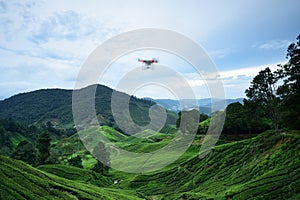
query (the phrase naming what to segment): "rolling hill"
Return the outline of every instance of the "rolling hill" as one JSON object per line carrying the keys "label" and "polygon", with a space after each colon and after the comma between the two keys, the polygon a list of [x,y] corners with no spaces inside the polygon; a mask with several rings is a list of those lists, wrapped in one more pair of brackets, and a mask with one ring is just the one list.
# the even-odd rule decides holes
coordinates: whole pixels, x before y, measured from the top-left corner
{"label": "rolling hill", "polygon": [[[73,90],[57,89],[44,89],[26,93],[18,94],[7,99],[0,101],[0,118],[11,118],[16,121],[27,124],[39,123],[43,123],[50,121],[58,127],[72,127],[74,126],[72,111],[72,94]],[[112,116],[111,107],[111,97],[114,90],[108,87],[101,85],[93,85],[80,89],[84,92],[96,86],[95,103],[96,112],[98,119],[101,119],[101,125],[108,125],[116,128],[117,127]],[[149,113],[149,108],[156,103],[154,102],[143,99],[139,99],[131,95],[130,100],[130,106],[131,116],[136,123],[141,124],[146,124],[150,122]],[[174,124],[176,120],[176,114],[169,112],[167,122]],[[117,91],[116,93],[123,95],[128,95]]]}
{"label": "rolling hill", "polygon": [[[47,199],[51,200],[56,199],[101,199],[105,200],[110,199],[110,200],[117,199],[142,199],[137,197],[137,194],[132,190],[126,190],[107,188],[106,187],[114,183],[107,178],[98,176],[91,172],[87,172],[74,167],[62,166],[67,171],[72,171],[72,175],[68,174],[69,179],[63,178],[34,168],[20,161],[14,160],[0,155],[0,178],[1,182],[0,191],[0,199],[7,199],[5,200],[14,199]],[[100,187],[85,180],[84,176],[94,181],[105,187]]]}
{"label": "rolling hill", "polygon": [[201,160],[196,156],[180,163],[178,167],[169,168],[160,172],[144,175],[140,175],[136,177],[125,186],[133,189],[147,196],[168,199],[290,199],[296,199],[300,197],[300,141],[300,133],[291,131],[289,132],[281,132],[267,131],[253,138],[235,142],[228,143],[216,146],[210,154]]}
{"label": "rolling hill", "polygon": [[[0,199],[7,199],[55,199],[59,198],[64,199],[190,199],[300,199],[300,131],[277,132],[273,131],[268,131],[251,138],[239,141],[220,144],[214,147],[211,153],[199,160],[198,153],[201,142],[201,135],[197,138],[187,152],[180,157],[176,162],[158,171],[141,174],[131,174],[111,169],[108,177],[97,174],[89,170],[63,165],[44,165],[34,168],[22,162],[0,156],[0,178],[2,183],[0,187]],[[118,133],[109,130],[106,134],[114,139],[124,148],[129,150],[133,148],[125,144],[132,138],[129,143],[136,145],[135,151],[143,152],[156,143],[154,139],[143,142],[141,147],[141,140],[133,137],[124,137],[120,138]],[[154,134],[154,138],[161,139],[157,144],[158,145],[171,140],[168,135]],[[113,184],[114,180],[118,181]]]}

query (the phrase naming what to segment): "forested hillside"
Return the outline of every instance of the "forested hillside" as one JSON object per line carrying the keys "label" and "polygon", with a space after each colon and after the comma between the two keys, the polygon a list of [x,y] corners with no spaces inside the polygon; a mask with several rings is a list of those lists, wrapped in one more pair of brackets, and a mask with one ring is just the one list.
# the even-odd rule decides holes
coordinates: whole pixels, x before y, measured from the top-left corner
{"label": "forested hillside", "polygon": [[[19,94],[11,97],[0,102],[0,118],[11,118],[16,121],[27,124],[40,123],[45,123],[49,121],[59,127],[66,127],[70,128],[74,126],[72,111],[72,90],[54,89],[44,89],[31,92]],[[100,125],[108,125],[116,128],[117,126],[114,121],[111,109],[111,98],[113,90],[112,89],[102,85],[93,85],[80,90],[88,90],[92,87],[96,87],[95,101],[96,103],[95,107],[97,115],[101,122]],[[149,114],[149,108],[156,103],[143,99],[139,99],[131,95],[130,102],[130,109],[133,120],[142,124],[146,123],[150,121]],[[168,115],[168,123],[174,123],[176,120],[176,115],[169,112]]]}

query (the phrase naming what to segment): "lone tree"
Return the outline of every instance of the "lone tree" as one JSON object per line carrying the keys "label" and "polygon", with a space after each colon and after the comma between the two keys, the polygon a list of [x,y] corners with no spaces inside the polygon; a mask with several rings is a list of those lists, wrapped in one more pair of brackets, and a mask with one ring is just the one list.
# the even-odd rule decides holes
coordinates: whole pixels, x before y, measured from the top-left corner
{"label": "lone tree", "polygon": [[93,151],[93,155],[97,158],[97,162],[92,170],[99,173],[103,175],[107,175],[109,170],[109,152],[106,151],[105,145],[101,142],[99,142],[95,147]]}
{"label": "lone tree", "polygon": [[39,154],[38,154],[39,164],[45,164],[46,160],[49,158],[50,154],[50,144],[51,140],[50,136],[48,132],[43,132],[43,133],[39,135],[37,147]]}
{"label": "lone tree", "polygon": [[251,83],[250,88],[245,91],[246,95],[249,99],[247,100],[257,105],[257,109],[264,109],[272,121],[272,125],[275,130],[278,130],[279,126],[279,98],[276,92],[277,89],[276,84],[279,78],[275,73],[272,73],[269,67],[268,67],[263,70],[259,72],[259,74],[255,76]]}

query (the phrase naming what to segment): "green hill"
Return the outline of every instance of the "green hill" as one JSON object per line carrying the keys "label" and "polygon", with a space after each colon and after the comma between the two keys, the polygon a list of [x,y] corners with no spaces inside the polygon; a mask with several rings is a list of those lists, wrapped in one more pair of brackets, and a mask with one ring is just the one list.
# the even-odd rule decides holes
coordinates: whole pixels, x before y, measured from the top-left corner
{"label": "green hill", "polygon": [[[71,180],[64,178],[62,178],[52,174],[38,170],[20,161],[15,160],[0,156],[0,179],[1,183],[0,188],[0,199],[10,200],[11,199],[47,199],[51,200],[56,199],[105,199],[103,200],[112,199],[139,199],[134,191],[100,187],[86,182],[84,178],[80,177],[78,173],[82,173],[85,177],[87,174],[80,170],[75,176],[74,168],[68,168],[68,170],[72,170],[72,176],[70,176],[70,171],[68,177],[77,177],[80,179]],[[108,184],[107,179],[104,184]]]}
{"label": "green hill", "polygon": [[[58,127],[73,127],[72,102],[72,94],[73,90],[55,89],[44,89],[26,93],[18,94],[7,99],[0,101],[0,118],[11,118],[16,121],[28,124],[37,123],[43,123],[50,121]],[[96,86],[95,102],[95,106],[98,119],[101,119],[101,125],[108,125],[113,127],[117,127],[113,119],[111,111],[111,97],[114,90],[102,85],[92,85],[80,90],[87,91]],[[131,116],[136,123],[141,124],[146,124],[150,122],[149,113],[149,108],[156,103],[143,99],[139,99],[131,95],[130,100],[130,110]],[[177,115],[168,111],[168,123],[173,124],[175,123]],[[118,94],[127,95],[126,93],[117,92]]]}
{"label": "green hill", "polygon": [[300,197],[300,132],[285,132],[280,133],[272,131],[268,131],[255,137],[237,142],[233,142],[216,146],[210,154],[201,160],[196,156],[188,160],[183,162],[178,166],[150,174],[137,176],[123,187],[127,188],[131,188],[146,196],[168,199],[289,199],[287,198],[295,199]]}
{"label": "green hill", "polygon": [[[70,166],[53,164],[40,166],[36,169],[21,162],[4,157],[0,157],[1,199],[40,199],[41,197],[51,199],[61,198],[70,199],[127,199],[141,198],[148,199],[300,199],[300,131],[279,132],[267,131],[252,138],[218,145],[204,158],[200,159],[198,155],[202,137],[198,136],[188,151],[184,154],[174,163],[158,171],[144,174],[130,174],[110,169],[108,178],[86,169],[82,169]],[[146,152],[153,148],[159,148],[173,139],[170,135],[155,133],[148,138],[138,138],[125,136],[108,127],[103,127],[93,131],[102,131],[122,148],[138,152]],[[75,135],[65,141],[72,143],[75,139]],[[113,180],[118,180],[118,184],[113,184]]]}
{"label": "green hill", "polygon": [[[202,136],[197,136],[191,147],[174,163],[161,170],[143,175],[129,174],[110,169],[110,176],[115,180],[120,180],[119,184],[111,186],[113,187],[136,191],[142,197],[152,199],[289,199],[294,199],[300,196],[300,131],[277,132],[273,131],[268,131],[251,138],[233,142],[220,141],[210,154],[203,159],[199,159],[198,155],[201,144],[201,140]],[[150,137],[140,138],[125,136],[109,127],[98,127],[84,132],[83,134],[89,134],[89,132],[101,132],[119,147],[134,152],[150,152],[167,144],[173,139],[172,135],[153,133]],[[69,177],[68,172],[63,173],[67,168],[62,166],[50,165],[46,167],[42,166],[40,169],[65,177]],[[75,144],[75,135],[70,138],[66,138],[64,143],[59,144],[65,147],[69,144]],[[86,175],[83,175],[82,179],[87,180]],[[95,160],[91,156],[89,160]]]}

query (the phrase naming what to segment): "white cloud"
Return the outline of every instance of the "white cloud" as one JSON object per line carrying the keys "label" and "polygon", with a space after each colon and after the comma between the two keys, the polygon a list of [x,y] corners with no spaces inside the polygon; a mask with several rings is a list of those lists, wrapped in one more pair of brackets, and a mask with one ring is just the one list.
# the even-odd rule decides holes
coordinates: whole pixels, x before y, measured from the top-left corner
{"label": "white cloud", "polygon": [[252,45],[253,48],[257,48],[267,50],[273,50],[282,49],[286,49],[291,42],[292,41],[286,40],[271,40],[260,44],[256,44]]}
{"label": "white cloud", "polygon": [[258,74],[258,72],[268,67],[274,72],[277,68],[277,64],[271,63],[273,64],[269,64],[249,67],[244,68],[225,71],[220,71],[218,76],[217,74],[206,76],[209,78],[205,80],[199,74],[194,72],[192,73],[185,73],[184,76],[189,84],[194,90],[195,94],[197,94],[197,98],[201,98],[210,97],[210,93],[209,89],[213,89],[212,85],[216,83],[217,80],[221,79],[226,96],[226,98],[237,98],[245,96],[244,91],[249,87],[250,83],[254,77]]}
{"label": "white cloud", "polygon": [[[222,46],[223,42],[244,45],[243,41],[230,34],[235,32],[242,35],[240,31],[241,26],[254,15],[265,16],[265,12],[269,7],[269,3],[264,3],[260,1],[242,2],[224,1],[212,2],[190,1],[121,1],[114,0],[110,1],[77,1],[73,2],[56,0],[52,1],[38,1],[30,0],[20,1],[16,0],[0,1],[0,70],[6,71],[0,75],[1,92],[0,96],[36,89],[35,86],[44,87],[72,87],[76,78],[79,68],[90,53],[105,40],[121,32],[139,28],[149,27],[170,29],[186,35],[197,42],[203,42],[210,45],[214,44],[212,49],[220,49],[209,53],[213,58],[221,60],[232,59],[244,59],[242,58],[232,58],[231,46]],[[243,85],[249,77],[255,77],[261,66],[220,72],[220,76],[224,82],[226,88]],[[135,64],[136,58],[130,57],[133,61],[124,60],[119,63],[119,67],[107,78],[107,82],[113,83],[128,70],[126,63]],[[288,40],[271,40],[264,43],[260,43],[253,46],[257,49],[265,49],[274,50],[287,47]],[[184,62],[179,62],[171,56],[167,58],[162,55],[162,61],[182,73],[187,73]],[[186,79],[193,88],[205,87],[205,81],[196,76],[186,75]],[[272,20],[274,15],[279,14],[286,16],[284,12],[273,12],[266,16]],[[296,6],[292,6],[292,10],[286,9],[292,14],[298,11]],[[288,9],[292,4],[283,2],[275,6],[286,5]],[[254,32],[241,36],[247,39]],[[18,87],[17,83],[23,83],[23,87]],[[220,78],[213,75],[209,79]]]}
{"label": "white cloud", "polygon": [[[276,70],[277,68],[278,63],[273,63],[269,64],[261,65],[237,69],[225,71],[221,71],[220,74],[221,78],[224,79],[230,78],[231,79],[237,79],[241,76],[249,77],[253,77],[257,75],[259,71],[260,71],[268,67],[272,70]],[[283,63],[285,62],[280,62]]]}
{"label": "white cloud", "polygon": [[220,59],[221,59],[229,55],[230,51],[229,49],[223,49],[219,50],[216,50],[208,52],[208,55],[213,58]]}

